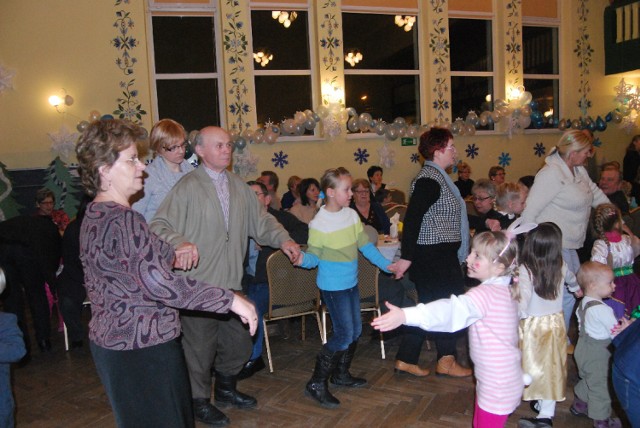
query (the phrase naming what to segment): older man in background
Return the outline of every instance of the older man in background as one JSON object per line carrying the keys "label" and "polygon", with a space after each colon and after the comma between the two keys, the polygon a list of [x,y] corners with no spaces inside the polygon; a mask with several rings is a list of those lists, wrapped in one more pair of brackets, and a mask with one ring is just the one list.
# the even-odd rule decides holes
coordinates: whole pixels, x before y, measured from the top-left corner
{"label": "older man in background", "polygon": [[627,198],[622,189],[623,181],[621,171],[613,166],[608,166],[602,171],[598,185],[603,192],[609,199],[614,204],[618,207],[623,214],[628,213],[630,208]]}

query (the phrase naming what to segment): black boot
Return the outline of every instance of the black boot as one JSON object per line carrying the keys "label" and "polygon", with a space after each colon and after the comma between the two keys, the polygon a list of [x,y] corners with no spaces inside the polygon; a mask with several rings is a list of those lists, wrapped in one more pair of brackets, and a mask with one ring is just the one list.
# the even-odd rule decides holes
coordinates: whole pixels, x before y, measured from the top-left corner
{"label": "black boot", "polygon": [[336,367],[333,371],[330,380],[332,384],[340,386],[354,387],[355,388],[361,387],[367,384],[367,380],[363,378],[352,377],[349,371],[357,346],[357,341],[351,343],[338,362]]}
{"label": "black boot", "polygon": [[328,379],[345,351],[331,352],[323,347],[317,357],[315,368],[312,377],[306,386],[305,394],[310,396],[319,402],[323,407],[330,408],[335,408],[339,406],[340,402],[329,392],[328,385]]}
{"label": "black boot", "polygon": [[257,406],[257,401],[255,398],[240,392],[236,389],[237,381],[237,375],[223,375],[217,372],[216,375],[214,390],[214,401],[217,406],[224,407],[232,406],[238,408],[253,408]]}
{"label": "black boot", "polygon": [[230,422],[228,417],[210,403],[209,399],[203,398],[193,398],[193,407],[195,419],[200,422],[216,427],[222,427],[227,426]]}

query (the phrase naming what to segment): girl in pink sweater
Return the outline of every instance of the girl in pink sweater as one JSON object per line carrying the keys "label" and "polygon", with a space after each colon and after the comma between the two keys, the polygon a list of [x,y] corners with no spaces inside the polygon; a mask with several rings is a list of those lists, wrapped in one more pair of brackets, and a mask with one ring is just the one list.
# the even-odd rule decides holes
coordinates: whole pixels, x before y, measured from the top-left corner
{"label": "girl in pink sweater", "polygon": [[403,324],[419,327],[427,331],[453,332],[469,327],[470,356],[475,365],[474,372],[477,380],[475,409],[473,420],[473,427],[503,427],[509,415],[518,407],[524,386],[520,351],[518,347],[518,286],[512,281],[517,265],[517,242],[509,232],[483,232],[474,237],[470,254],[466,259],[468,275],[483,282],[479,285],[463,295],[443,299],[409,308],[399,308],[387,302],[388,313],[374,320],[372,324],[376,330],[389,331]]}

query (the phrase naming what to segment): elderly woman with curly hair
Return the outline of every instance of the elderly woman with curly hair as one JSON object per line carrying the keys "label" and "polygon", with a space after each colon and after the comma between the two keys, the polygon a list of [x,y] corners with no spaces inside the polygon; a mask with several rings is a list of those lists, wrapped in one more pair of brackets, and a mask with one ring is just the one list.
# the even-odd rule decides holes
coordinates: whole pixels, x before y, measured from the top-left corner
{"label": "elderly woman with curly hair", "polygon": [[257,321],[256,309],[245,298],[230,291],[175,274],[173,268],[189,270],[196,250],[190,243],[175,249],[151,232],[143,216],[130,208],[129,199],[143,187],[142,176],[145,166],[138,158],[137,142],[143,133],[138,126],[121,120],[100,120],[89,125],[79,140],[76,150],[84,191],[94,199],[87,206],[80,232],[80,253],[92,315],[89,327],[90,347],[97,370],[113,409],[117,425],[123,427],[146,426],[171,426],[192,427],[194,423],[188,375],[179,338],[181,330],[178,308],[224,313],[234,312],[249,324],[251,333],[255,332]]}

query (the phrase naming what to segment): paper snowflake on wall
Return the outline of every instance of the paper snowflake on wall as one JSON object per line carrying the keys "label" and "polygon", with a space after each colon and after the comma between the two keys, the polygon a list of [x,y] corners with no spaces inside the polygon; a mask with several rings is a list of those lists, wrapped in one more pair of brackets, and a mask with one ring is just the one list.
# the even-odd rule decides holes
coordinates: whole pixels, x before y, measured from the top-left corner
{"label": "paper snowflake on wall", "polygon": [[51,150],[54,155],[60,157],[63,161],[67,162],[74,149],[80,133],[70,131],[65,125],[62,125],[57,133],[49,133],[47,134],[52,141]]}
{"label": "paper snowflake on wall", "polygon": [[498,158],[498,164],[503,167],[509,166],[512,159],[509,153],[507,152],[502,152],[500,156]]}
{"label": "paper snowflake on wall", "polygon": [[419,163],[419,155],[418,153],[414,153],[410,155],[410,161],[413,163]]}
{"label": "paper snowflake on wall", "polygon": [[541,157],[546,154],[546,149],[542,142],[540,142],[535,144],[533,149],[536,156]]}
{"label": "paper snowflake on wall", "polygon": [[360,164],[361,165],[368,162],[368,158],[370,155],[365,147],[365,149],[358,148],[356,152],[354,152],[354,161]]}
{"label": "paper snowflake on wall", "polygon": [[466,154],[466,156],[472,159],[473,159],[477,156],[478,156],[479,149],[474,142],[473,144],[469,144],[465,150]]}
{"label": "paper snowflake on wall", "polygon": [[288,164],[290,162],[286,159],[288,158],[288,154],[283,153],[283,151],[278,152],[280,153],[274,153],[274,157],[271,160],[276,168],[280,168],[284,169],[284,166]]}
{"label": "paper snowflake on wall", "polygon": [[12,80],[15,75],[15,71],[8,69],[1,65],[0,66],[0,94],[9,89],[13,89],[13,85]]}
{"label": "paper snowflake on wall", "polygon": [[380,158],[380,166],[386,169],[394,167],[395,162],[395,150],[391,149],[389,144],[385,143],[378,151]]}

